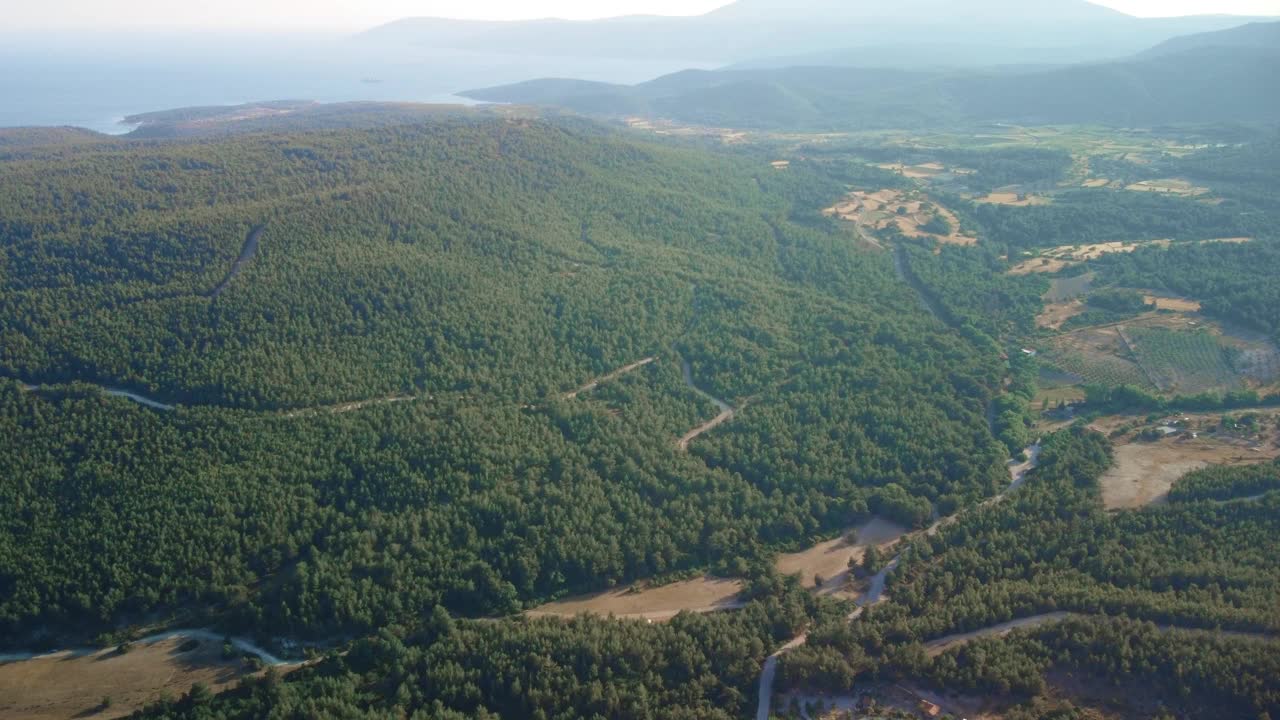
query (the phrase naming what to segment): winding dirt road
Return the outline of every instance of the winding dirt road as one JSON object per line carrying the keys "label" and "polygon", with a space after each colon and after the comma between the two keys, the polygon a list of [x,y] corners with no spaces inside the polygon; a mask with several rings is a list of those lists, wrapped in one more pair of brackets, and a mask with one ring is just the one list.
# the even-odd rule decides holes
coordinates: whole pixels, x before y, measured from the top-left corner
{"label": "winding dirt road", "polygon": [[[756,720],[769,720],[774,686],[779,659],[792,649],[802,646],[807,642],[807,632],[794,638],[767,659],[762,670]],[[869,588],[856,600],[857,608],[846,618],[851,622],[860,618],[866,608],[884,601],[887,578],[900,564],[901,556],[893,558],[881,571],[871,578]],[[1006,490],[977,507],[984,507],[1000,502],[1010,493],[1023,485],[1029,473],[1037,467],[1041,449],[1040,442],[1025,450],[1028,460],[1021,463],[1011,460],[1009,466],[1011,483]],[[967,510],[937,521],[922,533],[928,535],[936,534],[940,529],[962,517]]]}
{"label": "winding dirt road", "polygon": [[687,451],[690,444],[698,437],[733,419],[742,408],[736,409],[724,401],[699,388],[694,382],[691,365],[687,360],[682,360],[682,371],[685,384],[699,395],[717,406],[721,412],[716,417],[686,433],[676,444],[680,451]]}

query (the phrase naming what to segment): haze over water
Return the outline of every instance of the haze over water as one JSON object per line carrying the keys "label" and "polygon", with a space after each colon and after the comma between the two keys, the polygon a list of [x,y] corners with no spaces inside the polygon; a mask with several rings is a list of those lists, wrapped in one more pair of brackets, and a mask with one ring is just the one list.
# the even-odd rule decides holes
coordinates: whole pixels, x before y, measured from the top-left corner
{"label": "haze over water", "polygon": [[130,129],[120,122],[127,115],[174,108],[288,99],[328,102],[356,101],[471,102],[454,95],[459,91],[546,76],[556,76],[633,83],[700,64],[683,60],[645,61],[499,55],[427,48],[386,48],[358,42],[345,37],[245,35],[220,37],[143,37],[105,36],[57,39],[0,37],[0,127],[42,125],[73,125],[116,134]]}

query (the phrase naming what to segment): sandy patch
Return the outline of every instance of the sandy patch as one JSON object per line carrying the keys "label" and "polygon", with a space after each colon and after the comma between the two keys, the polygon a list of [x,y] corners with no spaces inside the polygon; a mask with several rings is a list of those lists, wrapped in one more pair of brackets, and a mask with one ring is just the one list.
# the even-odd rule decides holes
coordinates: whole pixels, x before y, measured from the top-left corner
{"label": "sandy patch", "polygon": [[[744,586],[741,580],[707,577],[654,587],[637,586],[562,600],[544,605],[528,612],[530,616],[572,617],[582,613],[659,622],[669,620],[684,611],[703,613],[737,609],[743,606],[738,597]],[[869,545],[886,546],[906,534],[909,530],[887,520],[874,518],[838,539],[821,543],[801,552],[781,555],[775,565],[782,574],[800,574],[805,585],[812,588],[815,576],[822,575],[825,584],[817,590],[823,595],[836,595],[844,592],[849,582],[848,563],[854,556],[860,561]],[[851,533],[855,540],[851,543],[848,539]]]}
{"label": "sandy patch", "polygon": [[1103,188],[1110,184],[1111,180],[1103,178],[1093,178],[1082,183],[1082,186],[1086,188]]}
{"label": "sandy patch", "polygon": [[[0,665],[0,716],[9,720],[60,720],[76,717],[115,718],[127,715],[167,693],[175,698],[182,697],[196,682],[203,683],[215,692],[234,684],[250,670],[238,659],[227,661],[222,659],[220,643],[205,641],[195,650],[184,653],[177,652],[184,640],[170,639],[135,648],[120,656],[113,649],[78,655],[70,651],[22,662]],[[112,700],[110,708],[98,710],[106,696]]]}
{"label": "sandy patch", "polygon": [[936,163],[930,163],[919,165],[909,166],[898,163],[885,163],[876,166],[882,169],[896,172],[910,179],[926,179],[934,177],[946,170],[945,167]]}

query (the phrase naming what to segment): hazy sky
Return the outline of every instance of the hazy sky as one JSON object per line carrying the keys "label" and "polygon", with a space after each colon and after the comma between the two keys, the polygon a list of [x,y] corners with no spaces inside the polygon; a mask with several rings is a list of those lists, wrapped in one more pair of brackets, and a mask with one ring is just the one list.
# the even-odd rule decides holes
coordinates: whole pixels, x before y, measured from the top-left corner
{"label": "hazy sky", "polygon": [[[640,13],[675,15],[699,14],[724,4],[727,0],[217,0],[202,2],[187,0],[0,0],[0,12],[7,30],[114,29],[126,28],[191,27],[229,29],[271,29],[294,28],[360,29],[402,17],[427,15],[479,19],[521,19],[544,17],[583,19]],[[1280,0],[1097,0],[1101,3],[1135,15],[1156,16],[1202,13],[1219,13],[1280,15]]]}

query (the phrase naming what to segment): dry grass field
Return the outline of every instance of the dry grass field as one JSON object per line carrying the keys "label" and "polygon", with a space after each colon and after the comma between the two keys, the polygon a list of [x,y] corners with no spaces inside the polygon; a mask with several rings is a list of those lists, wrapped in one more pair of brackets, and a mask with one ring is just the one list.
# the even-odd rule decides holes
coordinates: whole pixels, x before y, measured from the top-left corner
{"label": "dry grass field", "polygon": [[[684,611],[699,612],[716,612],[741,607],[738,597],[744,586],[740,580],[708,576],[654,587],[637,586],[556,601],[529,611],[530,616],[572,617],[582,613],[659,622],[669,620]],[[821,543],[800,552],[780,555],[775,565],[782,574],[799,574],[805,586],[814,587],[817,575],[825,581],[817,591],[825,595],[845,594],[849,578],[848,565],[852,557],[860,561],[869,545],[887,546],[906,534],[909,530],[887,520],[874,518],[837,539]]]}
{"label": "dry grass field", "polygon": [[[219,643],[204,642],[190,652],[178,652],[183,640],[172,639],[134,648],[123,655],[112,649],[86,654],[64,652],[27,661],[0,665],[0,717],[9,720],[65,720],[69,718],[116,718],[125,716],[166,694],[177,698],[187,693],[195,683],[203,683],[215,692],[234,684],[251,671],[240,659],[223,660]],[[103,707],[104,698],[111,698],[110,707]]]}

